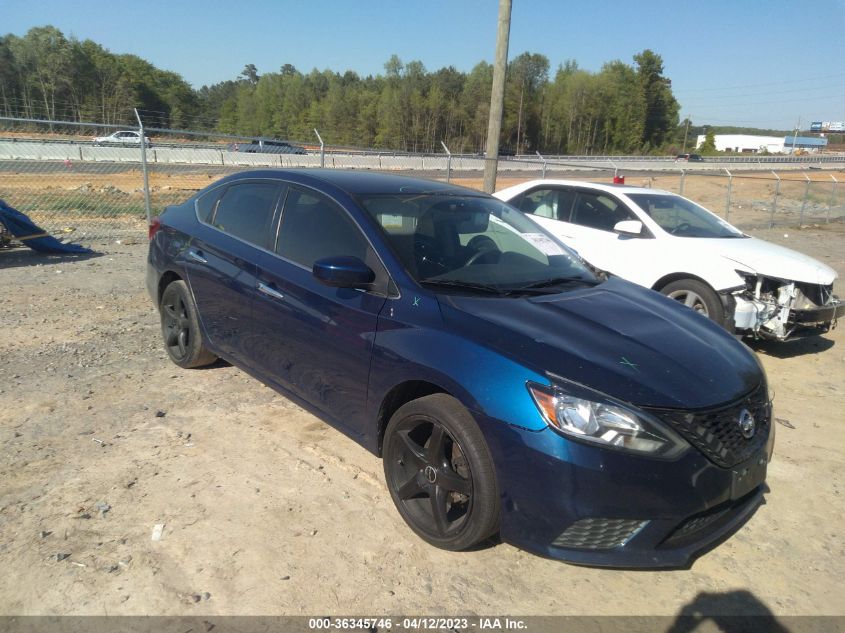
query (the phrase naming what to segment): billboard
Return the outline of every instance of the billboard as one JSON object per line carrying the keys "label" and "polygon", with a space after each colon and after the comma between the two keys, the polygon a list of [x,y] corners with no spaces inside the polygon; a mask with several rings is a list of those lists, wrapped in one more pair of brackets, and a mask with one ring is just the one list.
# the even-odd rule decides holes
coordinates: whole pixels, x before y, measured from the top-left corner
{"label": "billboard", "polygon": [[810,132],[841,132],[845,131],[845,122],[839,121],[815,121],[810,123]]}

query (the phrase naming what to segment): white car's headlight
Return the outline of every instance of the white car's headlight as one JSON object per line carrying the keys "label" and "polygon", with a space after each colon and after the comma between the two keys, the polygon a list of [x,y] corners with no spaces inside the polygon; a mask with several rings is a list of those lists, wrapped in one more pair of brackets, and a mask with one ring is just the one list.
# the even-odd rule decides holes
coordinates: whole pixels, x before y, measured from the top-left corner
{"label": "white car's headlight", "polygon": [[672,431],[645,413],[579,386],[546,386],[529,382],[527,386],[542,416],[550,427],[568,436],[607,447],[667,459],[675,458],[689,448],[689,444]]}

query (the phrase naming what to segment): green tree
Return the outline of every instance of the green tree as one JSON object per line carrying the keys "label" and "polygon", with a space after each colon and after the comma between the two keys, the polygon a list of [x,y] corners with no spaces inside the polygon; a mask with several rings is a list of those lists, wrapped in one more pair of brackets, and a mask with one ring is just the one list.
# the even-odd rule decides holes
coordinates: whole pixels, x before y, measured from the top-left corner
{"label": "green tree", "polygon": [[620,61],[615,61],[604,65],[597,78],[602,118],[600,130],[599,151],[605,154],[632,154],[638,151],[642,143],[646,117],[646,104],[644,96],[638,89],[638,78],[634,69]]}
{"label": "green tree", "polygon": [[[93,41],[67,38],[53,26],[31,28],[22,38],[11,34],[0,37],[0,113],[35,118],[94,120],[110,124],[135,123],[132,108],[137,107],[148,127],[210,129],[248,136],[277,136],[301,141],[313,138],[313,128],[319,128],[327,142],[415,151],[439,151],[442,140],[455,152],[484,152],[493,66],[483,61],[466,74],[450,67],[429,71],[420,60],[404,62],[395,54],[385,62],[383,74],[363,77],[351,71],[313,70],[305,75],[287,62],[277,72],[259,75],[255,64],[247,64],[237,77],[194,90],[178,74],[160,69],[137,56],[114,54]],[[521,153],[539,150],[544,153],[634,153],[664,150],[678,137],[678,109],[659,55],[647,50],[635,56],[633,66],[619,61],[607,62],[597,74],[580,69],[574,60],[565,61],[550,80],[548,58],[526,51],[509,62],[501,144]]]}
{"label": "green tree", "polygon": [[480,62],[471,70],[464,83],[464,88],[459,99],[459,135],[460,141],[458,151],[462,153],[468,151],[481,152],[485,150],[490,101],[490,93],[492,88],[493,66],[486,62]]}
{"label": "green tree", "polygon": [[647,49],[634,56],[641,92],[645,105],[645,116],[642,137],[642,145],[644,149],[652,150],[660,148],[667,142],[671,140],[671,134],[678,124],[678,117],[679,105],[672,94],[671,85],[671,80],[663,76],[663,64],[661,56]]}
{"label": "green tree", "polygon": [[253,64],[247,64],[241,72],[240,77],[242,78],[250,84],[254,86],[258,84],[259,78],[256,66]]}
{"label": "green tree", "polygon": [[537,148],[539,143],[540,125],[540,113],[542,106],[543,89],[548,81],[549,61],[544,55],[525,53],[518,56],[509,63],[507,72],[502,141],[504,147],[511,147],[518,153]]}
{"label": "green tree", "polygon": [[708,128],[706,131],[704,140],[698,149],[699,153],[706,155],[713,155],[718,153],[715,143],[715,132],[712,128]]}
{"label": "green tree", "polygon": [[18,77],[15,56],[10,48],[6,37],[0,37],[0,98],[4,116],[14,116],[16,109],[12,107],[13,100],[19,92]]}

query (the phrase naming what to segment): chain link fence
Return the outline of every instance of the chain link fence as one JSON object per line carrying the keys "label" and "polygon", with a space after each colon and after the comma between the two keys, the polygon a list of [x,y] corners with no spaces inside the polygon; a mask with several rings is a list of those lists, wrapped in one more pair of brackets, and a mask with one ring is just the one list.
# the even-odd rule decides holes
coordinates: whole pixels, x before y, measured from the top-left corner
{"label": "chain link fence", "polygon": [[[239,171],[258,168],[322,167],[403,173],[447,181],[480,189],[483,183],[484,155],[454,155],[444,146],[444,154],[415,154],[324,145],[317,131],[313,142],[291,142],[189,131],[109,126],[89,123],[49,122],[0,117],[0,200],[25,213],[48,232],[71,241],[87,243],[145,239],[148,213],[155,215],[167,205],[178,204],[216,180]],[[766,162],[757,157],[747,164],[714,162],[694,166],[659,157],[544,157],[539,155],[498,158],[498,188],[533,178],[560,178],[606,182],[623,176],[626,184],[668,190],[683,194],[742,228],[831,222],[845,219],[845,157],[820,157],[809,163],[806,156],[795,162]]]}

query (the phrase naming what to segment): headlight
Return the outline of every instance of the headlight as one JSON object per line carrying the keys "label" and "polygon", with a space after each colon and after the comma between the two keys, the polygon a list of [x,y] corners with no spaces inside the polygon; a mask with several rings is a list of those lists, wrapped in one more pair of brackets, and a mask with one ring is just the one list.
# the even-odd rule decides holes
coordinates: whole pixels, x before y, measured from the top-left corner
{"label": "headlight", "polygon": [[741,278],[742,278],[745,284],[745,289],[752,294],[756,294],[756,288],[758,276],[756,273],[738,269],[735,269],[736,274]]}
{"label": "headlight", "polygon": [[588,389],[575,385],[549,387],[529,382],[527,385],[536,405],[548,425],[554,429],[571,437],[607,447],[668,459],[675,458],[687,449],[689,445],[677,435],[643,412],[616,402]]}

